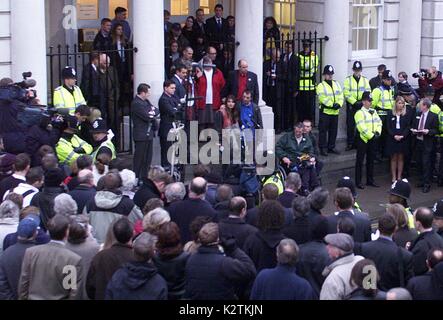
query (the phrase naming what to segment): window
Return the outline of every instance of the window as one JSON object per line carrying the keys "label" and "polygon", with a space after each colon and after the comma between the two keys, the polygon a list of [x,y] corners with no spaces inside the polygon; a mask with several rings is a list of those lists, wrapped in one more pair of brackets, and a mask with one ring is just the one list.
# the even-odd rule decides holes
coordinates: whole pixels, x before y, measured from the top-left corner
{"label": "window", "polygon": [[381,50],[382,30],[382,25],[383,21],[382,16],[382,11],[383,7],[382,0],[353,0],[352,15],[353,13],[352,26],[352,50],[354,56],[375,56],[379,54]]}
{"label": "window", "polygon": [[171,4],[170,2],[171,8],[171,15],[174,16],[188,16],[189,14],[189,0],[171,0]]}
{"label": "window", "polygon": [[213,14],[214,13],[214,9],[216,4],[220,2],[216,0],[200,0],[200,8],[204,10],[205,15]]}
{"label": "window", "polygon": [[275,0],[274,3],[274,18],[276,19],[277,23],[280,27],[282,33],[294,32],[295,21],[296,21],[295,15],[296,5],[296,0]]}

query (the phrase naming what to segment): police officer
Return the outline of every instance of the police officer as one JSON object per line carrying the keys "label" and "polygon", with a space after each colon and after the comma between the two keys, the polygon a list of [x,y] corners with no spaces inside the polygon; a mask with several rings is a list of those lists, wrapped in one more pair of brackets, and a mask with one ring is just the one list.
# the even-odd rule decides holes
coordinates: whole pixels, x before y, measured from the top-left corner
{"label": "police officer", "polygon": [[66,66],[62,71],[63,85],[55,89],[53,96],[53,104],[56,109],[60,111],[59,109],[66,109],[65,112],[71,114],[69,115],[74,115],[76,110],[79,106],[85,105],[87,104],[80,88],[76,86],[77,76],[76,72],[73,67]]}
{"label": "police officer", "polygon": [[387,115],[388,111],[392,110],[395,104],[394,93],[394,89],[392,85],[392,74],[390,70],[385,70],[382,74],[382,83],[379,87],[375,88],[372,92],[372,104],[379,116],[382,121],[382,126],[383,126],[380,139],[377,143],[377,150],[380,154],[382,159],[385,155],[384,150],[388,133],[387,130]]}
{"label": "police officer", "polygon": [[357,188],[364,189],[362,182],[362,177],[363,163],[366,156],[366,166],[367,186],[380,187],[374,182],[373,171],[375,152],[375,140],[380,137],[382,130],[382,122],[376,111],[372,107],[372,99],[370,91],[365,91],[362,96],[362,101],[363,107],[358,111],[356,113],[354,118],[356,123],[357,133],[356,139],[357,153],[355,172],[356,182]]}
{"label": "police officer", "polygon": [[65,116],[63,126],[64,130],[56,146],[56,153],[60,163],[65,166],[69,166],[79,157],[83,155],[90,155],[93,151],[93,147],[89,144],[77,136],[76,134],[78,131],[78,122],[75,116]]}
{"label": "police officer", "polygon": [[92,129],[90,130],[92,134],[94,139],[98,146],[92,154],[94,163],[99,155],[104,154],[108,154],[113,161],[116,157],[116,149],[113,143],[112,144],[112,139],[114,135],[112,131],[108,131],[106,121],[101,118],[97,118],[92,124]]}
{"label": "police officer", "polygon": [[350,189],[354,199],[354,203],[353,208],[354,209],[358,211],[362,212],[360,205],[357,202],[357,192],[355,183],[350,177],[346,176],[339,180],[337,184],[337,188],[346,188]]}
{"label": "police officer", "polygon": [[[320,154],[323,156],[328,156],[328,153],[335,154],[340,154],[335,148],[338,129],[338,118],[340,110],[344,102],[344,98],[342,89],[340,85],[337,81],[333,80],[334,70],[333,66],[329,65],[326,65],[323,72],[324,77],[324,81],[317,86],[316,91],[318,96],[320,108],[319,131],[319,138]],[[328,135],[328,141],[326,140]]]}
{"label": "police officer", "polygon": [[437,234],[439,234],[442,238],[443,236],[443,200],[440,200],[434,204],[433,210],[434,216],[434,224]]}
{"label": "police officer", "polygon": [[347,117],[346,126],[347,124],[347,146],[346,151],[349,151],[355,148],[354,141],[355,143],[355,124],[354,117],[356,112],[361,109],[362,105],[361,99],[364,92],[367,91],[371,91],[369,81],[366,77],[362,76],[362,71],[363,67],[360,61],[355,61],[352,68],[354,74],[349,76],[345,79],[343,90],[347,105],[346,113]]}
{"label": "police officer", "polygon": [[299,52],[297,55],[299,66],[299,73],[300,71],[298,90],[294,93],[297,97],[297,101],[296,103],[299,123],[305,120],[311,120],[314,125],[315,123],[315,95],[316,83],[315,79],[319,64],[319,58],[311,48],[313,41],[305,38],[302,42],[303,46],[303,51]]}
{"label": "police officer", "polygon": [[399,180],[395,182],[391,187],[389,194],[389,204],[400,204],[404,207],[408,217],[408,226],[411,230],[415,228],[414,218],[413,215],[413,211],[411,207],[409,207],[408,201],[410,197],[411,193],[411,187],[407,179],[402,179],[404,180]]}

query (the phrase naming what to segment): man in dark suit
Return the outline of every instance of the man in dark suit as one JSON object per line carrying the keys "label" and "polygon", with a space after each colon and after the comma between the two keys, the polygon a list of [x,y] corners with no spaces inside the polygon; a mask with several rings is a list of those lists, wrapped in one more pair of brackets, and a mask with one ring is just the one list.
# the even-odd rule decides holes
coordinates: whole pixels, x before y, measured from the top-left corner
{"label": "man in dark suit", "polygon": [[301,187],[302,183],[302,182],[301,178],[299,174],[294,172],[290,172],[285,181],[285,191],[279,196],[278,200],[282,205],[283,207],[288,208],[292,208],[292,204],[294,200],[297,196],[297,194]]}
{"label": "man in dark suit", "polygon": [[113,48],[111,33],[112,25],[112,21],[108,18],[104,18],[101,22],[101,28],[99,32],[96,36],[93,42],[93,49],[99,51],[105,51],[112,50]]}
{"label": "man in dark suit", "polygon": [[169,35],[173,24],[169,21],[171,17],[171,13],[167,10],[164,10],[164,37],[166,45],[168,42],[169,44]]}
{"label": "man in dark suit", "polygon": [[159,114],[159,110],[151,104],[148,99],[150,95],[150,86],[143,83],[138,86],[137,95],[132,102],[131,107],[133,126],[133,135],[135,144],[134,163],[134,171],[138,179],[147,178],[148,170],[152,161],[153,141],[155,130],[155,119]]}
{"label": "man in dark suit", "polygon": [[355,231],[353,237],[355,242],[366,242],[371,241],[371,223],[369,218],[366,214],[353,210],[354,199],[351,190],[347,188],[339,188],[335,190],[334,197],[334,201],[337,208],[339,212],[328,217],[329,229],[329,233],[332,234],[337,233],[337,221],[341,218],[349,217],[355,224]]}
{"label": "man in dark suit", "polygon": [[243,96],[244,91],[249,90],[252,94],[252,99],[255,104],[259,104],[259,88],[257,75],[255,73],[248,71],[248,65],[247,61],[242,59],[238,63],[238,70],[233,71],[230,75],[226,85],[223,91],[223,97],[226,97],[231,94],[235,96],[239,102],[241,101]]}
{"label": "man in dark suit", "polygon": [[101,92],[99,72],[99,53],[93,51],[90,55],[90,63],[85,66],[82,75],[82,79],[80,87],[85,99],[88,103],[88,106],[100,109],[100,98]]}
{"label": "man in dark suit", "polygon": [[399,247],[392,239],[392,236],[396,228],[396,222],[393,216],[389,214],[383,214],[378,220],[380,236],[376,241],[367,242],[362,244],[360,254],[366,258],[374,261],[380,276],[379,288],[384,291],[388,291],[392,288],[400,287],[404,287],[409,279],[413,277],[412,258],[412,254],[403,248]]}
{"label": "man in dark suit", "polygon": [[184,84],[186,78],[188,74],[188,72],[187,67],[181,64],[179,65],[178,65],[175,71],[175,75],[170,79],[176,86],[175,96],[179,101],[185,97],[187,93]]}
{"label": "man in dark suit", "polygon": [[180,116],[181,111],[179,101],[175,96],[176,86],[174,82],[167,80],[164,84],[164,92],[161,97],[159,101],[160,117],[161,118],[160,125],[159,133],[161,149],[161,166],[166,167],[171,166],[167,158],[168,149],[172,146],[172,142],[168,141],[168,136],[169,132],[173,127],[174,122],[183,118],[183,115]]}
{"label": "man in dark suit", "polygon": [[432,112],[430,110],[432,103],[431,99],[425,98],[420,103],[420,108],[421,114],[415,118],[411,131],[415,135],[417,140],[416,143],[417,165],[420,171],[422,178],[422,182],[417,186],[422,188],[423,193],[429,193],[431,186],[432,170],[433,166],[429,165],[431,163],[432,153],[435,146],[436,140],[435,136],[439,133],[439,123],[438,116]]}
{"label": "man in dark suit", "polygon": [[283,70],[285,85],[285,89],[283,90],[284,96],[284,103],[285,107],[283,119],[284,127],[284,131],[292,128],[295,123],[296,117],[296,93],[299,89],[300,75],[300,64],[297,56],[294,52],[294,43],[291,41],[286,41],[286,53],[282,54],[281,61],[283,65]]}
{"label": "man in dark suit", "polygon": [[212,17],[206,20],[206,35],[208,39],[209,44],[215,47],[220,54],[223,49],[224,45],[223,43],[226,37],[227,23],[226,19],[223,18],[223,9],[224,11],[223,5],[217,4],[214,10],[216,14]]}

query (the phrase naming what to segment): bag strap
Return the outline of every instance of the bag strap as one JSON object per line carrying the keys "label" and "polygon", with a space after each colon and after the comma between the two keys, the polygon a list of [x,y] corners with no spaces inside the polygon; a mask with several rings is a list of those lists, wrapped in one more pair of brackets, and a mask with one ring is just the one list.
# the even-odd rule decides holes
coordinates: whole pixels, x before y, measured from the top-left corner
{"label": "bag strap", "polygon": [[23,199],[24,198],[33,193],[34,193],[34,190],[30,190],[26,191],[26,192],[22,194]]}

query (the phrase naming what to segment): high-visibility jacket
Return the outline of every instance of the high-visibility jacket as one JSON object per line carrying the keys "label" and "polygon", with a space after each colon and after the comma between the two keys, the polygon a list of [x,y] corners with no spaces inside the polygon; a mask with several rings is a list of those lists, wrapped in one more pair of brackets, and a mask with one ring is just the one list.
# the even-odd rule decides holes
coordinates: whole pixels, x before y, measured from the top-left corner
{"label": "high-visibility jacket", "polygon": [[56,150],[57,156],[61,164],[67,165],[71,165],[78,158],[85,154],[75,152],[75,148],[82,148],[86,154],[90,155],[93,151],[93,147],[91,145],[84,141],[76,135],[73,135],[70,141],[68,141],[62,137],[58,142],[56,146]]}
{"label": "high-visibility jacket", "polygon": [[277,173],[268,178],[264,177],[262,180],[262,187],[264,187],[266,185],[271,184],[275,185],[278,189],[278,194],[281,195],[284,191],[284,182],[281,173]]}
{"label": "high-visibility jacket", "polygon": [[360,136],[361,140],[366,143],[373,138],[376,132],[381,134],[382,130],[382,122],[376,111],[371,115],[370,111],[364,107],[356,112],[354,119],[355,119],[356,127]]}
{"label": "high-visibility jacket", "polygon": [[372,103],[373,107],[377,110],[379,116],[386,116],[389,110],[392,110],[395,104],[394,95],[394,89],[391,87],[388,91],[383,85],[376,88],[374,89],[372,93],[372,99],[373,99]]}
{"label": "high-visibility jacket", "polygon": [[344,102],[344,97],[342,89],[340,85],[337,81],[333,80],[332,83],[332,87],[325,81],[324,81],[318,85],[316,90],[319,101],[320,107],[322,112],[328,115],[339,115],[339,109],[334,109],[333,106],[335,104],[341,105],[339,106],[342,107]]}
{"label": "high-visibility jacket", "polygon": [[438,116],[439,120],[439,134],[438,136],[443,138],[443,111],[441,111]]}
{"label": "high-visibility jacket", "polygon": [[97,156],[99,153],[100,149],[105,147],[111,150],[112,154],[112,156],[111,160],[117,159],[116,158],[116,150],[114,145],[111,140],[107,139],[109,140],[104,141],[93,153],[92,155],[93,157],[93,162],[95,163]]}
{"label": "high-visibility jacket", "polygon": [[360,78],[358,84],[353,75],[351,75],[346,78],[344,82],[343,90],[345,98],[348,103],[352,105],[356,103],[357,101],[361,101],[363,93],[366,91],[371,91],[371,87],[370,86],[369,81],[366,77],[362,76]]}
{"label": "high-visibility jacket", "polygon": [[409,207],[404,210],[406,211],[408,218],[408,227],[411,229],[415,229],[415,225],[413,213],[412,214],[412,209]]}
{"label": "high-visibility jacket", "polygon": [[302,91],[315,91],[315,82],[314,78],[316,73],[319,66],[319,59],[315,52],[311,51],[310,55],[305,55],[302,53],[298,53],[297,56],[299,60],[300,75],[299,90]]}
{"label": "high-visibility jacket", "polygon": [[64,86],[59,86],[61,87],[56,88],[53,95],[53,104],[56,109],[68,109],[70,115],[74,115],[76,108],[82,105],[86,105],[87,104],[81,90],[78,86],[74,86],[74,91],[72,95]]}

